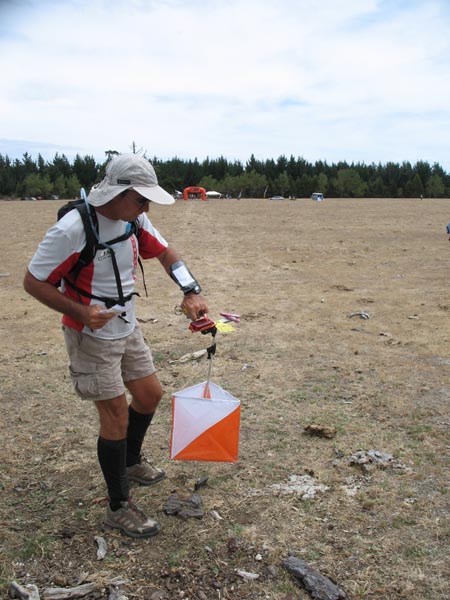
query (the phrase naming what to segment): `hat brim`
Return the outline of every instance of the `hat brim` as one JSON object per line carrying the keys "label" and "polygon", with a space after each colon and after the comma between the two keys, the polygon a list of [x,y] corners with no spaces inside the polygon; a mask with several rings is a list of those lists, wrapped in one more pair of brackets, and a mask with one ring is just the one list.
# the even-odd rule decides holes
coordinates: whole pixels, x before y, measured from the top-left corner
{"label": "hat brim", "polygon": [[122,185],[118,185],[114,186],[106,184],[106,185],[99,184],[98,186],[91,189],[88,198],[88,203],[95,207],[103,206],[112,200],[117,196],[128,189],[132,189],[136,191],[142,196],[155,203],[166,205],[174,204],[175,200],[171,195],[158,185],[152,186],[132,186],[126,187]]}
{"label": "hat brim", "polygon": [[135,186],[131,188],[137,192],[142,196],[146,198],[152,202],[165,205],[173,204],[175,201],[174,197],[171,195],[158,185],[154,186],[144,187]]}

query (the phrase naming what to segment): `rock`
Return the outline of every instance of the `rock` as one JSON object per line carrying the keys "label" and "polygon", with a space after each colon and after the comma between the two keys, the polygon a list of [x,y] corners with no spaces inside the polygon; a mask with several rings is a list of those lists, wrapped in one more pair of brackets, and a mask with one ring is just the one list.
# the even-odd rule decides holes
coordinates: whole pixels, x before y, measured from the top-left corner
{"label": "rock", "polygon": [[163,591],[162,590],[158,590],[158,591],[153,592],[149,598],[149,600],[163,600],[167,598],[167,594]]}
{"label": "rock", "polygon": [[107,546],[106,542],[104,538],[99,536],[95,536],[94,539],[96,542],[98,546],[97,553],[97,560],[101,560],[106,557],[107,551]]}
{"label": "rock", "polygon": [[128,597],[123,594],[120,590],[112,588],[110,588],[110,591],[109,595],[108,600],[128,600]]}
{"label": "rock", "polygon": [[194,490],[196,491],[202,487],[204,487],[207,483],[209,479],[209,477],[207,476],[203,476],[199,478],[198,478],[195,483]]}
{"label": "rock", "polygon": [[171,515],[177,515],[183,519],[194,518],[202,518],[204,515],[204,511],[202,507],[202,500],[199,494],[195,493],[188,497],[179,496],[176,492],[169,497],[169,498],[164,505],[163,509],[166,514]]}
{"label": "rock", "polygon": [[60,573],[57,573],[53,575],[52,574],[51,581],[55,586],[63,587],[67,586],[69,582],[66,576],[65,576]]}
{"label": "rock", "polygon": [[406,472],[410,472],[413,470],[402,463],[402,462],[394,459],[393,455],[376,450],[361,451],[361,450],[352,455],[349,460],[349,466],[359,466],[364,472],[368,472],[376,468],[386,469],[388,468],[392,468]]}
{"label": "rock", "polygon": [[223,583],[215,579],[214,578],[211,582],[212,587],[217,590],[219,590],[223,588]]}
{"label": "rock", "polygon": [[304,428],[305,433],[316,436],[330,439],[336,436],[336,429],[333,427],[312,424],[308,425]]}
{"label": "rock", "polygon": [[218,521],[223,520],[223,517],[215,510],[211,510],[210,513],[211,517],[215,520]]}
{"label": "rock", "polygon": [[142,600],[163,600],[167,597],[164,591],[156,588],[152,587],[147,589],[144,593]]}
{"label": "rock", "polygon": [[269,565],[267,568],[267,574],[269,578],[277,578],[279,573],[279,572],[278,568],[274,565]]}
{"label": "rock", "polygon": [[9,594],[10,598],[22,600],[40,600],[39,592],[37,586],[33,584],[29,584],[22,586],[14,581],[10,583]]}
{"label": "rock", "polygon": [[236,572],[239,576],[246,580],[255,580],[259,578],[261,576],[257,573],[253,573],[238,569]]}
{"label": "rock", "polygon": [[228,539],[227,544],[228,552],[231,554],[235,553],[238,549],[240,545],[240,540],[236,537],[232,537]]}
{"label": "rock", "polygon": [[304,560],[290,556],[282,562],[283,567],[296,578],[299,584],[308,591],[314,600],[347,600],[347,596],[345,592],[337,586],[331,580],[324,576],[319,571],[308,565]]}
{"label": "rock", "polygon": [[317,493],[328,491],[329,487],[323,484],[318,483],[314,478],[309,475],[290,475],[288,483],[278,483],[270,485],[269,488],[275,492],[283,494],[295,494],[301,497],[302,500],[308,500],[314,498]]}

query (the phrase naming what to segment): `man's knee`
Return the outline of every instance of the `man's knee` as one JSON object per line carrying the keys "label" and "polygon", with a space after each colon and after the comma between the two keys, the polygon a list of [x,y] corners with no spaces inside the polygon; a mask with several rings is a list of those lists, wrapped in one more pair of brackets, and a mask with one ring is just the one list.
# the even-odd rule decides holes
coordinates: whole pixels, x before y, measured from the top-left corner
{"label": "man's knee", "polygon": [[121,439],[127,436],[126,435],[128,420],[128,406],[125,396],[121,396],[121,397],[109,400],[99,401],[95,402],[95,404],[99,414],[100,426],[100,435],[106,439]]}
{"label": "man's knee", "polygon": [[156,403],[160,402],[163,396],[163,389],[159,381],[160,380],[157,380],[155,385],[152,389],[150,395]]}
{"label": "man's knee", "polygon": [[151,375],[151,376],[138,380],[133,381],[126,384],[133,398],[132,404],[135,409],[144,414],[153,413],[163,396],[163,389],[156,375]]}
{"label": "man's knee", "polygon": [[162,387],[159,391],[154,390],[154,389],[147,393],[138,394],[136,395],[132,394],[132,406],[139,412],[143,414],[149,414],[154,412],[162,398],[163,394]]}

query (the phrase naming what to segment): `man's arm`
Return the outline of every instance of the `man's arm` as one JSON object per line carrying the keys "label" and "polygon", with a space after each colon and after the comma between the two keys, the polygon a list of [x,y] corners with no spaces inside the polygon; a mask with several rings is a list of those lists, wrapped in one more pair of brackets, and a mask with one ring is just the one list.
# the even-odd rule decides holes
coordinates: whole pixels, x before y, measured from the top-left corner
{"label": "man's arm", "polygon": [[116,315],[109,313],[102,313],[102,307],[98,305],[84,305],[73,300],[65,296],[53,285],[47,281],[40,281],[27,271],[25,275],[23,284],[25,289],[29,294],[48,307],[60,313],[70,316],[75,320],[81,322],[92,330],[101,328]]}
{"label": "man's arm", "polygon": [[[185,294],[181,303],[182,310],[186,312],[191,320],[196,320],[202,317],[203,315],[208,314],[208,306],[204,298],[199,294],[192,293]],[[182,260],[179,254],[171,247],[167,247],[158,257],[158,259],[169,276],[171,275],[170,267],[175,263]]]}

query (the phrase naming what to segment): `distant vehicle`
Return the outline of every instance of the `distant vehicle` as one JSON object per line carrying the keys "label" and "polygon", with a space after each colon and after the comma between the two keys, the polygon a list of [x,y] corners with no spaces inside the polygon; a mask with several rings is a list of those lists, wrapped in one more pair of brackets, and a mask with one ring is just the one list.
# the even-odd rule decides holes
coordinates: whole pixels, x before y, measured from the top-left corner
{"label": "distant vehicle", "polygon": [[271,200],[283,200],[286,199],[282,196],[274,196],[269,198]]}
{"label": "distant vehicle", "polygon": [[311,200],[318,201],[322,201],[324,200],[324,196],[322,193],[316,192],[311,195]]}

